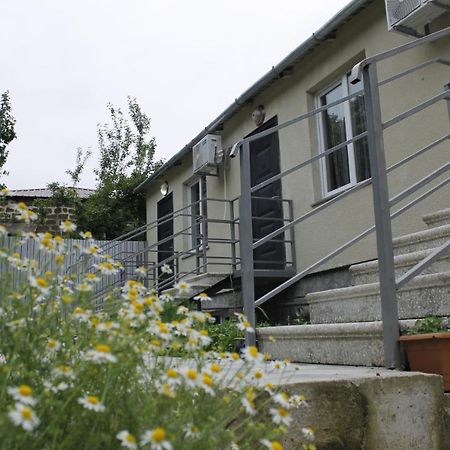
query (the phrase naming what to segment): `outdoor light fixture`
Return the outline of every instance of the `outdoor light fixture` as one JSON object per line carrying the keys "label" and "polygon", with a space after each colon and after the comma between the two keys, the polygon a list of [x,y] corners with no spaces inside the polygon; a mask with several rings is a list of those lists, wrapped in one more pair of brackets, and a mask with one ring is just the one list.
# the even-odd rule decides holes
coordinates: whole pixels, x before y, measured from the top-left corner
{"label": "outdoor light fixture", "polygon": [[169,190],[169,183],[166,181],[165,181],[161,184],[160,189],[160,191],[163,196],[166,196],[168,194]]}
{"label": "outdoor light fixture", "polygon": [[253,111],[252,116],[253,122],[254,122],[256,126],[260,126],[264,121],[265,117],[265,109],[263,105],[260,105]]}

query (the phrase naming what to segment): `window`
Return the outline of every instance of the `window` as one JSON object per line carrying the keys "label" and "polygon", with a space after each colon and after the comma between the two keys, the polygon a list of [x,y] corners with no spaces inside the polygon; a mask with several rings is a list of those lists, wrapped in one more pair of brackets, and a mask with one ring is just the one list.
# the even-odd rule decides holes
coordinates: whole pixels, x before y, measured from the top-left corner
{"label": "window", "polygon": [[188,202],[191,206],[190,211],[190,216],[191,234],[192,238],[191,243],[193,248],[197,250],[201,250],[203,245],[206,241],[207,231],[207,223],[205,219],[207,218],[207,205],[206,176],[203,176],[188,186]]}
{"label": "window", "polygon": [[[370,169],[367,137],[365,137],[346,146],[321,159],[322,187],[324,196],[338,192],[370,177]],[[362,93],[347,101],[331,107],[321,113],[319,117],[319,133],[320,151],[325,151],[366,131],[366,122],[364,98]],[[349,81],[349,73],[318,96],[318,106],[325,106],[362,89],[362,82],[352,85]]]}

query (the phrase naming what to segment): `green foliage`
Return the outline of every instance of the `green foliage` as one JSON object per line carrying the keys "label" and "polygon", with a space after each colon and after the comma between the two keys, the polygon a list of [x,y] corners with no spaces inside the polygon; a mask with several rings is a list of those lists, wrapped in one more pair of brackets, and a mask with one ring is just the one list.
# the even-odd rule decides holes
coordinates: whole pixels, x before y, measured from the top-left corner
{"label": "green foliage", "polygon": [[212,338],[212,342],[210,346],[210,350],[221,352],[226,352],[224,351],[233,352],[236,350],[237,340],[244,337],[244,332],[238,329],[236,320],[227,320],[223,323],[219,324],[211,324],[207,326],[208,335]]}
{"label": "green foliage", "polygon": [[[0,110],[0,176],[9,174],[7,171],[2,170],[6,162],[8,155],[7,145],[16,138],[15,127],[16,122],[11,112],[10,100],[8,91],[7,91],[1,95]],[[3,185],[0,186],[4,187]]]}
{"label": "green foliage", "polygon": [[[99,124],[97,131],[100,154],[99,167],[95,172],[97,176],[98,186],[96,193],[78,205],[76,216],[76,220],[83,229],[90,230],[97,239],[113,239],[144,224],[146,220],[146,207],[144,194],[135,194],[134,189],[162,164],[162,161],[154,161],[154,155],[156,146],[155,138],[147,136],[150,131],[150,118],[143,112],[135,99],[128,97],[128,119],[121,109],[108,104],[111,124]],[[78,180],[80,171],[69,171],[74,181]],[[78,152],[77,157],[78,166],[84,167],[84,161]]]}
{"label": "green foliage", "polygon": [[84,153],[82,148],[78,146],[76,156],[76,162],[74,170],[67,170],[66,172],[71,178],[73,187],[77,186],[80,180],[81,173],[83,172],[85,164],[93,152],[89,149]]}
{"label": "green foliage", "polygon": [[407,334],[420,334],[440,332],[450,332],[450,317],[443,317],[430,315],[426,317],[417,320],[414,327]]}
{"label": "green foliage", "polygon": [[[242,359],[231,353],[219,354],[205,351],[211,340],[204,325],[213,319],[209,314],[187,308],[179,298],[161,299],[136,278],[104,298],[103,311],[94,310],[96,286],[100,279],[120,272],[120,264],[105,256],[93,257],[91,272],[68,275],[63,265],[69,251],[63,239],[44,235],[24,235],[13,245],[8,245],[6,229],[0,228],[0,263],[6,270],[0,270],[0,448],[11,450],[31,449],[38,450],[119,450],[123,448],[150,450],[222,450],[233,448],[248,450],[261,447],[282,448],[279,442],[291,421],[291,410],[304,404],[303,396],[280,394],[274,386],[263,388],[268,380],[261,368],[263,356],[252,346]],[[35,254],[30,258],[21,258],[21,247],[28,240],[34,241]],[[185,358],[165,357],[171,350],[183,349]],[[86,255],[90,254],[90,240],[82,245]],[[67,223],[67,234],[75,231],[75,224]]]}

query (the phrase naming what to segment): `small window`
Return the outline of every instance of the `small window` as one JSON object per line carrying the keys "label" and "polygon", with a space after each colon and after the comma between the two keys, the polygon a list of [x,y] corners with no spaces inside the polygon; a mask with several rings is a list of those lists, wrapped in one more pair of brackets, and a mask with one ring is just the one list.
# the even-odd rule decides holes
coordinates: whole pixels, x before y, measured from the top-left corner
{"label": "small window", "polygon": [[[370,169],[367,137],[365,137],[350,144],[321,159],[322,185],[324,196],[338,192],[370,177]],[[319,132],[320,152],[325,151],[362,133],[367,130],[365,111],[364,97],[362,93],[346,101],[331,107],[321,113],[319,117]],[[347,73],[343,78],[323,92],[317,99],[318,106],[325,106],[362,89],[362,82],[352,85],[349,81],[349,76]]]}
{"label": "small window", "polygon": [[207,239],[207,224],[206,220],[207,216],[207,205],[206,176],[203,176],[188,186],[188,201],[190,205],[190,222],[191,228],[190,232],[192,237],[191,241],[192,249],[201,250]]}

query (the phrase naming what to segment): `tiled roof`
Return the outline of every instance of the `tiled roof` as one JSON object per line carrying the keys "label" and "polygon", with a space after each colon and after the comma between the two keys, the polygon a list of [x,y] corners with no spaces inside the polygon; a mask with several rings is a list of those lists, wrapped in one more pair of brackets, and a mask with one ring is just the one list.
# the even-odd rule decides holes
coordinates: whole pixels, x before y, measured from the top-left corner
{"label": "tiled roof", "polygon": [[[19,197],[40,198],[49,198],[53,196],[53,192],[47,188],[38,188],[34,189],[10,190],[7,195],[7,197]],[[95,192],[95,189],[79,188],[74,188],[77,194],[81,198],[87,198]]]}

